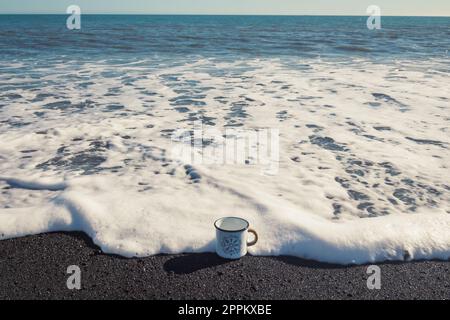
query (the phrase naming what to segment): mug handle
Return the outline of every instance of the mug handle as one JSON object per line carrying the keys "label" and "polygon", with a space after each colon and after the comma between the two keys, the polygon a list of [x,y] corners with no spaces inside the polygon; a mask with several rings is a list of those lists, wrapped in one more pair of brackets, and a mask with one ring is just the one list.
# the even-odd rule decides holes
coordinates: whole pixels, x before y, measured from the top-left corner
{"label": "mug handle", "polygon": [[253,229],[249,228],[251,229],[248,229],[248,232],[253,234],[254,236],[254,240],[250,242],[247,242],[247,246],[252,246],[256,244],[258,240],[258,236],[257,232]]}

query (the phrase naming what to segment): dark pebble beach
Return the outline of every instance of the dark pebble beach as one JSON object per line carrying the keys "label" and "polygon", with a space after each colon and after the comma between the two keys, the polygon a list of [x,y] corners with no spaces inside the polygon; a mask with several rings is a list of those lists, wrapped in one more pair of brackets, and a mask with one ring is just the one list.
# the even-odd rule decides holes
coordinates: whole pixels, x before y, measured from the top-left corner
{"label": "dark pebble beach", "polygon": [[[177,299],[264,299],[450,299],[450,261],[423,261],[399,263],[388,262],[377,264],[381,269],[381,289],[368,290],[367,285],[367,266],[343,266],[320,263],[293,257],[260,257],[248,256],[236,261],[224,260],[212,253],[194,254],[160,255],[144,258],[128,259],[117,256],[104,254],[87,236],[81,233],[53,233],[0,241],[0,299]],[[73,264],[81,268],[81,290],[69,290],[66,283],[69,276],[66,269]]]}

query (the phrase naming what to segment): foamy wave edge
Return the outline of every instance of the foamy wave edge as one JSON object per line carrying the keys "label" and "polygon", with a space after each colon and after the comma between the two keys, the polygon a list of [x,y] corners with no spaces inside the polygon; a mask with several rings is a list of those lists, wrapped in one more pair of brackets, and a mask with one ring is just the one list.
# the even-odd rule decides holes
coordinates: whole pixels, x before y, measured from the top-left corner
{"label": "foamy wave edge", "polygon": [[[71,181],[41,181],[0,177],[0,179],[17,188],[59,191],[60,193],[45,205],[37,207],[0,209],[0,239],[7,239],[43,233],[62,231],[83,231],[106,253],[116,254],[126,257],[143,257],[163,253],[214,252],[214,229],[212,224],[218,213],[205,214],[201,205],[196,208],[202,214],[195,216],[188,210],[176,210],[188,205],[181,198],[178,203],[168,203],[166,197],[155,202],[158,197],[148,199],[117,187],[113,188],[110,180],[88,177]],[[286,207],[276,212],[277,201],[269,196],[264,201],[273,205],[265,212],[243,214],[260,233],[260,243],[248,250],[252,255],[265,256],[289,255],[323,262],[343,264],[360,264],[385,261],[426,260],[433,259],[448,260],[450,256],[450,215],[434,213],[401,214],[344,221],[333,221],[316,215]]]}

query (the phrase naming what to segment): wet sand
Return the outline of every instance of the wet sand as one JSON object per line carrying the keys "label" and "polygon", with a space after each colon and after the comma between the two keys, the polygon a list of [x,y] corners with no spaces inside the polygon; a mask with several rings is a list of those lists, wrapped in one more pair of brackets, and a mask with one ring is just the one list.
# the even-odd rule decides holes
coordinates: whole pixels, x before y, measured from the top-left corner
{"label": "wet sand", "polygon": [[[195,254],[161,255],[140,259],[127,259],[116,256],[103,254],[88,237],[80,233],[54,233],[0,241],[0,299],[450,299],[450,261],[425,261],[401,263],[385,263],[379,264],[382,274],[382,288],[378,290],[367,290],[367,266],[344,266],[325,264],[292,257],[257,257],[247,256],[238,261],[225,261],[213,254]],[[66,282],[69,275],[66,271],[69,265],[78,265],[82,271],[81,290],[67,290]]]}

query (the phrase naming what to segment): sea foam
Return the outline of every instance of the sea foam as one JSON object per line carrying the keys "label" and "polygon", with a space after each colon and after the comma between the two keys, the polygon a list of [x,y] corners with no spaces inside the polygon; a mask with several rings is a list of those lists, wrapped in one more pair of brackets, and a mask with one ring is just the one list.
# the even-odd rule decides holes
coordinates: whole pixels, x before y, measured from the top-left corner
{"label": "sea foam", "polygon": [[[255,255],[289,255],[341,264],[417,259],[446,259],[450,258],[449,133],[449,100],[448,77],[438,60],[420,68],[408,61],[380,64],[363,60],[344,63],[310,60],[258,59],[228,62],[200,59],[171,67],[150,65],[151,61],[121,64],[104,62],[59,65],[51,70],[38,70],[41,85],[34,87],[35,77],[11,77],[18,69],[26,70],[26,63],[4,69],[0,78],[9,89],[1,93],[4,103],[0,109],[0,238],[5,239],[53,231],[84,231],[105,252],[131,257],[163,253],[214,251],[214,220],[223,216],[243,216],[258,232],[261,240],[248,251]],[[181,130],[190,132],[198,120],[208,127],[225,133],[228,127],[249,130],[274,127],[279,130],[279,161],[277,174],[268,175],[250,161],[242,164],[187,163],[174,155],[172,133]],[[203,151],[213,149],[219,142],[213,140],[200,146]]]}

